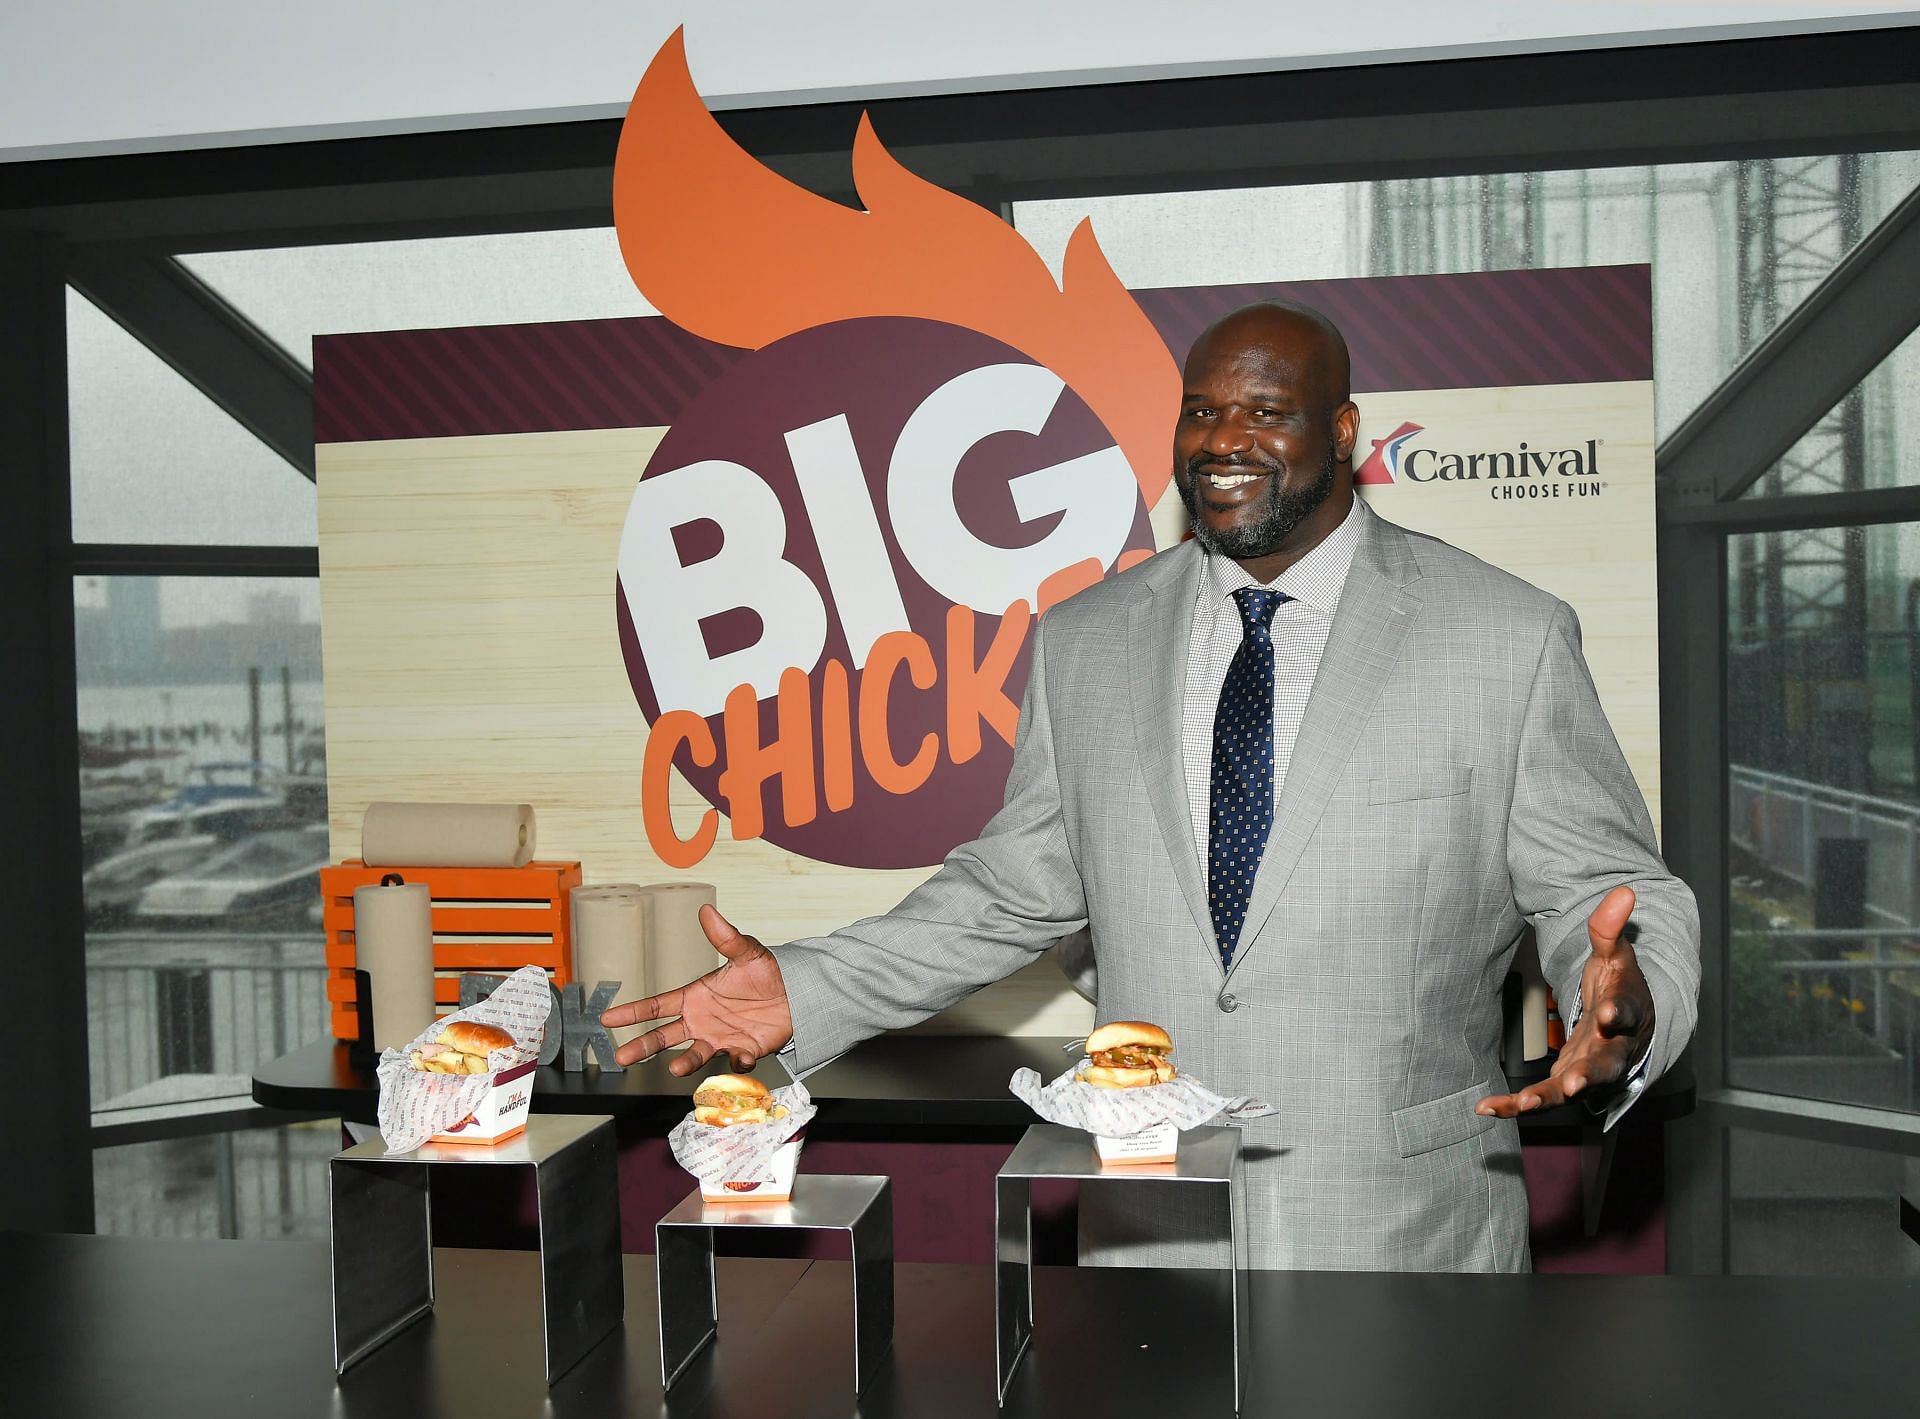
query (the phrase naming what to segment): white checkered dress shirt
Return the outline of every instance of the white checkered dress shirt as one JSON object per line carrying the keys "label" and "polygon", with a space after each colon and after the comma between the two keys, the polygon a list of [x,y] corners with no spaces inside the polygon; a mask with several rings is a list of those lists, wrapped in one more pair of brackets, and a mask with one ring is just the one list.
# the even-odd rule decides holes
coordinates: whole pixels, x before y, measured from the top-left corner
{"label": "white checkered dress shirt", "polygon": [[[1333,618],[1369,513],[1357,497],[1347,517],[1332,533],[1268,586],[1292,598],[1276,607],[1271,632],[1274,655],[1274,722],[1273,803],[1278,804],[1294,745],[1332,625]],[[1199,586],[1185,686],[1182,719],[1182,753],[1190,810],[1203,881],[1207,879],[1211,775],[1215,715],[1222,685],[1244,635],[1244,624],[1231,593],[1240,588],[1261,586],[1234,560],[1208,553]]]}

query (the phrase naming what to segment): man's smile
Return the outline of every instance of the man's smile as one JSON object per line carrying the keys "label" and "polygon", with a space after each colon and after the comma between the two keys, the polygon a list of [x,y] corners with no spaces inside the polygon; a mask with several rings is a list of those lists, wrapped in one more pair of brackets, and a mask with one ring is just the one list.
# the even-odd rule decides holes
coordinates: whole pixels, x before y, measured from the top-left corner
{"label": "man's smile", "polygon": [[1216,490],[1225,490],[1240,487],[1268,475],[1264,472],[1229,468],[1206,472],[1204,476],[1209,486]]}

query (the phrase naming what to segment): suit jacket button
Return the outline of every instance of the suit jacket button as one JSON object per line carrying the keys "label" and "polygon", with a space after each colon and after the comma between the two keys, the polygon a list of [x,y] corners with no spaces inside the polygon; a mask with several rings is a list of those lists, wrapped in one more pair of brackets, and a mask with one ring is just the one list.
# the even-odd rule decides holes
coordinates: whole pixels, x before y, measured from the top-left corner
{"label": "suit jacket button", "polygon": [[1231,1013],[1236,1010],[1239,1003],[1236,996],[1230,993],[1224,993],[1217,1000],[1218,1008],[1224,1013]]}

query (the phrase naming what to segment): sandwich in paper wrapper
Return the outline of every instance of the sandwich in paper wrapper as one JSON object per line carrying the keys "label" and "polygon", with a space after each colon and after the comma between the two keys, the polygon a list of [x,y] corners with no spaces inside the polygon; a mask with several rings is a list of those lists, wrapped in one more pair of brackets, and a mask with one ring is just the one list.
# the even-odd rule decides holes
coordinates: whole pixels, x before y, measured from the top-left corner
{"label": "sandwich in paper wrapper", "polygon": [[[529,1114],[533,1072],[544,1041],[552,997],[546,971],[530,965],[513,973],[484,1001],[436,1020],[403,1049],[384,1050],[376,1072],[379,1083],[378,1123],[389,1152],[409,1152],[427,1142],[498,1144],[523,1132]],[[478,1039],[486,1054],[462,1054],[458,1047],[470,1038]],[[493,1031],[504,1031],[509,1041],[490,1048],[499,1038]],[[489,1028],[463,1032],[462,1024]],[[483,1072],[457,1072],[468,1066]]]}
{"label": "sandwich in paper wrapper", "polygon": [[1010,1091],[1046,1121],[1092,1133],[1101,1163],[1131,1165],[1175,1162],[1179,1132],[1213,1121],[1236,1124],[1277,1113],[1270,1105],[1247,1096],[1225,1097],[1170,1067],[1171,1043],[1163,1029],[1143,1022],[1121,1021],[1102,1026],[1085,1042],[1088,1056],[1044,1086],[1036,1070],[1018,1069],[1010,1080]]}
{"label": "sandwich in paper wrapper", "polygon": [[[696,1095],[696,1108],[667,1134],[675,1161],[700,1181],[703,1200],[708,1203],[789,1201],[805,1128],[817,1111],[805,1086],[797,1081],[770,1091],[749,1076],[717,1075],[702,1081]],[[745,1114],[747,1121],[729,1115]]]}

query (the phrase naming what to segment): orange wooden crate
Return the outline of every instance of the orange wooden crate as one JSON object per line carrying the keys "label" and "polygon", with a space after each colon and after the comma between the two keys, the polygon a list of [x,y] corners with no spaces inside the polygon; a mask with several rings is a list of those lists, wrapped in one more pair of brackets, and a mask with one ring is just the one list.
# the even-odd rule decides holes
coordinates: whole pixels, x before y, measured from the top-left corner
{"label": "orange wooden crate", "polygon": [[407,882],[425,884],[431,892],[437,1003],[447,1008],[458,1004],[459,976],[464,971],[511,971],[527,965],[543,966],[557,985],[566,985],[574,975],[568,894],[583,881],[580,862],[535,862],[516,868],[426,867],[370,867],[354,858],[320,870],[330,1023],[337,1040],[357,1040],[353,891],[362,886],[377,885],[388,873],[397,873]]}

